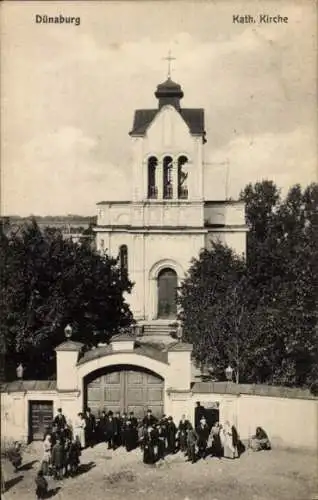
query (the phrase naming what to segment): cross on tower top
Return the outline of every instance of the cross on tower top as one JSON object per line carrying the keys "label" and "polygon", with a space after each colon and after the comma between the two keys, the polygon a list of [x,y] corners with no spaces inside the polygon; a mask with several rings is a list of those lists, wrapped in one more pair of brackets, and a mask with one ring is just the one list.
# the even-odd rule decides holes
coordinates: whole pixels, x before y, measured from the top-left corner
{"label": "cross on tower top", "polygon": [[172,78],[171,77],[171,61],[176,60],[176,58],[171,56],[171,50],[169,50],[168,55],[168,56],[163,58],[163,60],[167,60],[168,62],[168,79]]}

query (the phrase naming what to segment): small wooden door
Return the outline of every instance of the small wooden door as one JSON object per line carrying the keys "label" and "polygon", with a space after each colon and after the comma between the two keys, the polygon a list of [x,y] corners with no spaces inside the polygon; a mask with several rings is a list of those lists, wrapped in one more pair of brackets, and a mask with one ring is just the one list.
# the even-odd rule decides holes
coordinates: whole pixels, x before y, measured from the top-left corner
{"label": "small wooden door", "polygon": [[160,273],[158,277],[158,318],[167,319],[171,318],[175,318],[177,313],[177,275],[175,271],[171,269],[163,269]]}
{"label": "small wooden door", "polygon": [[43,440],[46,428],[52,426],[53,414],[53,401],[29,401],[29,437],[30,441],[37,440]]}

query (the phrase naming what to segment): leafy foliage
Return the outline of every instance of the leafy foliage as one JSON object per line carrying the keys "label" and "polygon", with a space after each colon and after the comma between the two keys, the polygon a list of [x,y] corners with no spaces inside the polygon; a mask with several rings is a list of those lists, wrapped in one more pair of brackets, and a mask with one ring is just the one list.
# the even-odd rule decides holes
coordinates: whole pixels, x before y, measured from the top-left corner
{"label": "leafy foliage", "polygon": [[73,340],[80,341],[90,347],[100,341],[107,341],[118,328],[128,326],[132,321],[132,315],[128,306],[124,299],[124,293],[131,291],[132,285],[126,274],[121,273],[116,260],[96,253],[89,243],[77,244],[68,239],[64,239],[60,232],[48,228],[42,233],[34,220],[31,224],[26,226],[19,235],[6,236],[1,233],[0,246],[2,309],[1,307],[1,336],[5,341],[7,357],[16,363],[22,361],[27,370],[27,377],[47,377],[55,367],[54,348],[64,340],[64,328],[69,322],[73,329]]}
{"label": "leafy foliage", "polygon": [[205,250],[192,264],[187,278],[181,287],[179,300],[181,304],[185,338],[194,344],[194,354],[197,361],[213,366],[215,377],[224,377],[224,369],[229,364],[234,367],[237,380],[248,382],[258,382],[289,385],[311,385],[318,377],[316,362],[318,341],[317,328],[317,299],[318,267],[317,226],[318,184],[312,184],[303,191],[298,185],[292,187],[284,200],[275,185],[270,180],[248,185],[241,194],[241,199],[246,202],[246,218],[249,229],[247,241],[247,260],[236,256],[233,251],[219,243],[213,245],[210,251]]}

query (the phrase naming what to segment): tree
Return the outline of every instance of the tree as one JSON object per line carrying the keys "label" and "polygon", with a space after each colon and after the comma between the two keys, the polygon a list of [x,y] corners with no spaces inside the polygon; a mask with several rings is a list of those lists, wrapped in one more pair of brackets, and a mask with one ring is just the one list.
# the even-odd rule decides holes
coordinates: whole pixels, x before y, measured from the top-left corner
{"label": "tree", "polygon": [[250,329],[246,329],[248,305],[250,298],[246,292],[246,286],[245,263],[243,259],[235,255],[232,250],[220,243],[214,243],[210,251],[206,250],[202,251],[198,259],[194,259],[187,277],[181,285],[179,300],[182,311],[182,318],[184,326],[184,338],[194,344],[194,356],[199,363],[212,365],[215,376],[224,377],[224,370],[229,363],[235,365],[237,376],[244,380],[246,376],[245,363],[247,359],[245,355],[249,342]]}
{"label": "tree", "polygon": [[292,186],[284,200],[271,180],[246,186],[240,198],[246,202],[246,217],[249,228],[246,262],[220,243],[213,245],[211,250],[205,250],[192,263],[187,277],[181,287],[179,300],[181,305],[185,339],[195,344],[193,354],[198,362],[212,365],[216,377],[224,378],[224,370],[228,363],[235,369],[236,381],[245,382],[279,384],[295,386],[311,386],[318,378],[317,360],[318,350],[317,308],[318,260],[317,232],[318,184],[312,184],[303,191],[299,185]]}
{"label": "tree", "polygon": [[[250,227],[250,237],[248,238],[247,269],[255,290],[255,301],[264,307],[263,318],[259,317],[255,330],[266,330],[266,338],[270,339],[267,350],[272,366],[270,381],[290,385],[302,385],[312,383],[317,377],[317,369],[315,361],[317,354],[317,300],[318,266],[317,226],[318,184],[311,184],[303,191],[299,185],[291,187],[285,199],[281,199],[274,185],[269,186],[268,180],[254,186],[248,185],[241,196],[246,202],[247,221]],[[266,206],[266,217],[257,217],[257,207],[259,203],[262,215]],[[270,332],[264,323],[265,319],[271,326]],[[263,226],[258,223],[261,218]]]}
{"label": "tree", "polygon": [[1,318],[2,329],[1,334],[5,340],[7,355],[14,362],[22,361],[27,369],[27,376],[45,377],[51,374],[55,365],[54,348],[64,340],[64,328],[68,322],[73,326],[73,339],[82,342],[89,347],[101,341],[108,341],[113,334],[133,321],[131,312],[123,294],[131,291],[132,285],[127,276],[121,273],[116,259],[96,253],[89,245],[77,244],[65,239],[59,231],[48,229],[42,233],[34,221],[23,228],[19,235],[6,236],[2,234],[0,240],[1,273],[3,278],[1,284],[2,299]]}

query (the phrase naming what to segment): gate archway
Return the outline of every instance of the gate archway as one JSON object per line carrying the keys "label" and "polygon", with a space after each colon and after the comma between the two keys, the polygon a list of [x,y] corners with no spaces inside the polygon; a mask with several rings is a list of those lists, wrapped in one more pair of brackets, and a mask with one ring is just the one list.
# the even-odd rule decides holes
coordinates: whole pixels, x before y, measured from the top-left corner
{"label": "gate archway", "polygon": [[164,408],[164,380],[159,376],[149,370],[129,365],[124,365],[120,367],[116,366],[106,369],[100,369],[88,375],[85,379],[85,405],[91,408],[92,412],[96,415],[100,414],[102,410],[117,412],[115,411],[126,412],[134,411],[136,417],[143,417],[149,407],[152,410],[153,414],[159,417],[162,415]]}

